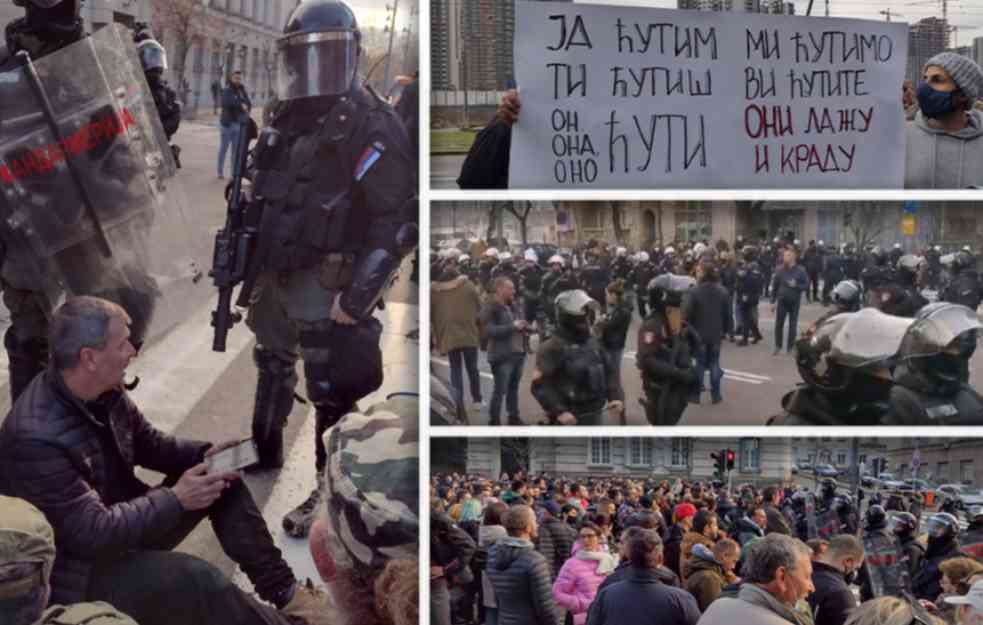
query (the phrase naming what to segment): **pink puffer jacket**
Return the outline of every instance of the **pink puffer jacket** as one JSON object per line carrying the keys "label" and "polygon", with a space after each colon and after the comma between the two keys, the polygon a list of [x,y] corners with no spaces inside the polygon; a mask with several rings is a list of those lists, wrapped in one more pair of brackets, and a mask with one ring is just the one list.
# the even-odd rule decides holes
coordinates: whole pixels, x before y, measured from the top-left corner
{"label": "pink puffer jacket", "polygon": [[598,588],[606,576],[596,573],[599,562],[594,560],[583,560],[573,556],[563,564],[553,585],[553,596],[559,605],[572,613],[574,617],[574,625],[585,625],[587,618],[587,612],[597,593]]}

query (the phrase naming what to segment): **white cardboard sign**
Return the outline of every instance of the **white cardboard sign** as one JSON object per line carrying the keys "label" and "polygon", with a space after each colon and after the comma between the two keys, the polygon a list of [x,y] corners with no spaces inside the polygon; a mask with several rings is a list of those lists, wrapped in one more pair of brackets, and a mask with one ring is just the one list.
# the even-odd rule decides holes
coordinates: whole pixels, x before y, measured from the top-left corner
{"label": "white cardboard sign", "polygon": [[645,8],[516,0],[515,65],[522,107],[511,143],[510,187],[574,189],[669,188],[902,188],[904,171],[904,119],[901,96],[907,53],[907,24],[863,20]]}

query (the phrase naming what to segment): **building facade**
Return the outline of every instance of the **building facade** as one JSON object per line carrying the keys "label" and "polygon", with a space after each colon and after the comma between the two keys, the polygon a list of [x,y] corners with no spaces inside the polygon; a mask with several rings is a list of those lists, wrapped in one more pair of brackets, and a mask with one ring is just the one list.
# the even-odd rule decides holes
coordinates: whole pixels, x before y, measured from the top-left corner
{"label": "building facade", "polygon": [[921,79],[924,65],[933,56],[949,48],[949,38],[950,27],[945,20],[930,16],[910,25],[906,77],[917,85]]}
{"label": "building facade", "polygon": [[[789,439],[767,438],[702,438],[596,437],[592,438],[529,438],[526,450],[509,442],[515,439],[479,438],[467,439],[467,474],[478,474],[497,479],[504,472],[513,472],[518,468],[535,474],[544,473],[574,477],[585,476],[651,477],[656,478],[713,479],[714,461],[710,455],[724,449],[732,449],[736,455],[733,483],[752,482],[758,484],[776,483],[791,479],[792,455]],[[526,455],[517,462],[515,455]]]}
{"label": "building facade", "polygon": [[781,0],[677,0],[677,8],[691,10],[745,12],[779,14],[795,14],[794,3]]}
{"label": "building facade", "polygon": [[939,484],[948,483],[964,483],[978,487],[983,486],[983,439],[951,438],[953,439],[897,438],[887,440],[888,471],[893,472],[898,479],[914,477],[916,473],[913,465],[918,464],[917,476],[931,480]]}

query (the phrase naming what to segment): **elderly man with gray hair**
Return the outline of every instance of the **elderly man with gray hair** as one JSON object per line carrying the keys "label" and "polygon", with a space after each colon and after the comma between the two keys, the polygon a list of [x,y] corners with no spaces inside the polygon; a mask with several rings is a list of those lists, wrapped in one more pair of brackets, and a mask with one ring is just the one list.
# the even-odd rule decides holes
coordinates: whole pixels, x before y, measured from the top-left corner
{"label": "elderly man with gray hair", "polygon": [[722,597],[713,602],[700,620],[699,625],[812,625],[813,621],[810,612],[798,608],[799,603],[813,591],[811,553],[809,547],[799,540],[782,534],[770,534],[752,543],[747,549],[747,558],[742,569],[744,582],[736,598]]}
{"label": "elderly man with gray hair", "polygon": [[[50,364],[24,390],[0,429],[0,494],[23,498],[42,511],[53,528],[57,556],[51,571],[51,598],[57,604],[105,601],[144,625],[193,625],[222,622],[244,625],[328,624],[324,598],[298,583],[274,542],[250,492],[236,473],[210,469],[208,458],[238,441],[216,444],[175,438],[155,429],[132,401],[123,384],[126,368],[137,353],[129,339],[130,316],[117,304],[95,297],[72,297],[56,310],[50,322]],[[172,551],[203,519],[208,518],[226,554],[242,568],[261,598],[277,607],[269,607],[237,588],[225,575],[200,558]],[[165,474],[164,483],[152,487],[135,476],[136,465]]]}

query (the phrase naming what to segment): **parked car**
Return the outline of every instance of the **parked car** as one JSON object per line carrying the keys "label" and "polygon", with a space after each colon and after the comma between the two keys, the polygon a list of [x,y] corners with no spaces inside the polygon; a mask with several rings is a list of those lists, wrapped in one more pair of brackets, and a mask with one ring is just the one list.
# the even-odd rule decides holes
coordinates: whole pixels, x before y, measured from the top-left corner
{"label": "parked car", "polygon": [[864,488],[873,489],[878,489],[883,488],[883,482],[877,478],[871,475],[864,475],[861,479],[861,484]]}
{"label": "parked car", "polygon": [[817,477],[827,477],[836,478],[842,473],[831,465],[823,463],[815,464],[814,472]]}
{"label": "parked car", "polygon": [[941,485],[936,489],[938,493],[957,500],[959,507],[963,509],[976,505],[983,505],[983,493],[979,490],[972,487],[961,484],[950,483]]}

